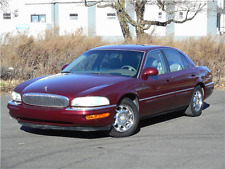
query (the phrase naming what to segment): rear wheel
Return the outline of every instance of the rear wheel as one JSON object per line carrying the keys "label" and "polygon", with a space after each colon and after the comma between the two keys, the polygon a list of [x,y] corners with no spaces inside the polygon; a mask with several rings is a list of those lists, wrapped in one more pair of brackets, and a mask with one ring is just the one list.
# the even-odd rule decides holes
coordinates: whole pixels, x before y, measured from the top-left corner
{"label": "rear wheel", "polygon": [[192,95],[191,101],[188,107],[185,112],[186,115],[196,117],[194,116],[199,116],[201,115],[204,103],[204,99],[203,92],[202,88],[200,86],[196,86]]}
{"label": "rear wheel", "polygon": [[112,125],[112,128],[110,132],[110,135],[114,137],[126,137],[131,135],[134,134],[138,126],[139,120],[139,114],[136,106],[133,102],[133,101],[128,98],[125,98],[120,102],[116,108],[115,112],[114,121]]}

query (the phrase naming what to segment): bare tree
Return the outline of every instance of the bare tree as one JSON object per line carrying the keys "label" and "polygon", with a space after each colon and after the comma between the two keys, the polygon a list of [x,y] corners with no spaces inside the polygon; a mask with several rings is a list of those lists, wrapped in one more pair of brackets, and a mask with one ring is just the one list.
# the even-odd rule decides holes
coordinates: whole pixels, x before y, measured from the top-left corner
{"label": "bare tree", "polygon": [[[96,5],[102,8],[106,7],[110,7],[116,10],[117,16],[125,39],[131,38],[129,27],[129,23],[134,27],[136,32],[137,38],[139,38],[144,35],[146,30],[150,29],[152,25],[159,26],[165,26],[171,23],[183,23],[190,20],[194,19],[199,12],[203,11],[206,4],[204,1],[199,0],[195,1],[189,0],[127,0],[129,4],[130,4],[131,8],[126,8],[127,4],[125,4],[126,0],[98,0],[93,3],[89,4],[87,0],[84,0],[86,7]],[[165,13],[167,17],[165,21],[149,20],[145,19],[145,11],[147,6],[156,4],[161,11]],[[137,17],[133,18],[128,13],[133,11]],[[182,18],[177,17],[179,13],[183,13]]]}
{"label": "bare tree", "polygon": [[4,12],[6,8],[7,8],[9,4],[9,0],[0,0],[0,12]]}

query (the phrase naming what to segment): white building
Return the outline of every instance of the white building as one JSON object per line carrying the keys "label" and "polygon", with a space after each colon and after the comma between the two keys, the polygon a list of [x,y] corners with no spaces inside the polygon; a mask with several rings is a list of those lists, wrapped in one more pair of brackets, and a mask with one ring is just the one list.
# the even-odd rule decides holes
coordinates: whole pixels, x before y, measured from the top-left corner
{"label": "white building", "polygon": [[225,0],[221,0],[218,4],[218,8],[217,21],[218,34],[223,35],[225,35]]}
{"label": "white building", "polygon": [[[15,33],[22,32],[35,36],[39,33],[40,34],[44,33],[46,29],[53,29],[55,26],[59,28],[59,34],[61,35],[75,32],[78,28],[82,28],[85,34],[101,36],[108,39],[113,39],[122,38],[122,34],[120,26],[116,16],[116,12],[111,8],[97,8],[96,6],[90,7],[85,7],[83,0],[19,0],[21,1],[12,0],[12,1],[8,10],[1,13],[2,17],[0,17],[0,34],[11,32]],[[223,25],[223,20],[218,24],[217,7],[218,5],[217,0],[208,0],[206,3],[205,10],[197,15],[193,20],[180,24],[171,23],[165,27],[156,26],[151,28],[151,30],[145,31],[151,33],[153,28],[156,36],[174,35],[175,37],[198,36],[214,35],[218,34],[218,25]],[[160,21],[164,21],[169,17],[155,5],[150,5],[146,7],[145,19],[152,19]],[[135,31],[133,27],[130,28],[131,32],[134,37],[135,35]],[[130,15],[135,19],[135,15],[134,12],[130,11]],[[184,17],[182,12],[178,14],[181,16],[173,16],[176,17]],[[222,0],[218,0],[221,5]],[[222,17],[218,18],[222,19]]]}

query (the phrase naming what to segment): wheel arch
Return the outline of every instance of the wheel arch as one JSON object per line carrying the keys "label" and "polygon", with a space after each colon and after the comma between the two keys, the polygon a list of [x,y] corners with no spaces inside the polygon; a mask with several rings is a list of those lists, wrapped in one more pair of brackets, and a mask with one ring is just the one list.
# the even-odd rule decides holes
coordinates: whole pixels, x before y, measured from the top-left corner
{"label": "wheel arch", "polygon": [[135,93],[128,93],[126,94],[125,94],[121,97],[120,98],[118,103],[120,103],[124,98],[128,98],[132,100],[137,107],[137,108],[139,112],[139,108],[138,97]]}
{"label": "wheel arch", "polygon": [[205,86],[203,82],[199,82],[195,85],[197,86],[200,86],[202,89],[204,99],[205,97]]}

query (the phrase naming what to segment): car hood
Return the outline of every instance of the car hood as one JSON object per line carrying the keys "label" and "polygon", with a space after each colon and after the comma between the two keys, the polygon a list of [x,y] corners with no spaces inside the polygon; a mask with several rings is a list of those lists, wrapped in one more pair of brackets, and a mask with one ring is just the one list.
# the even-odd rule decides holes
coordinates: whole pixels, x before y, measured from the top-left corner
{"label": "car hood", "polygon": [[129,77],[117,76],[93,74],[55,74],[57,75],[53,75],[40,79],[29,84],[22,90],[22,93],[45,93],[61,95],[69,97],[76,97],[81,96],[88,95],[96,91],[106,87],[120,82],[125,80],[129,80],[130,78]]}

